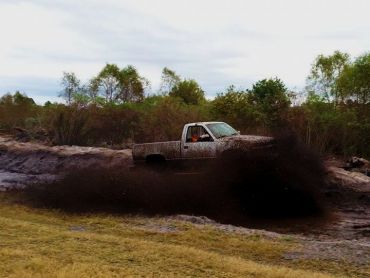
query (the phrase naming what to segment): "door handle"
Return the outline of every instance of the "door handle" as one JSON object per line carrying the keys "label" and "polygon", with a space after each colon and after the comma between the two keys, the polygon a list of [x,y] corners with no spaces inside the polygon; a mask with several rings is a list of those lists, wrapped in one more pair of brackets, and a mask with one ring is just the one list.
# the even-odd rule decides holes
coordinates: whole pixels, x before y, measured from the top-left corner
{"label": "door handle", "polygon": [[188,146],[184,146],[184,149],[188,149]]}

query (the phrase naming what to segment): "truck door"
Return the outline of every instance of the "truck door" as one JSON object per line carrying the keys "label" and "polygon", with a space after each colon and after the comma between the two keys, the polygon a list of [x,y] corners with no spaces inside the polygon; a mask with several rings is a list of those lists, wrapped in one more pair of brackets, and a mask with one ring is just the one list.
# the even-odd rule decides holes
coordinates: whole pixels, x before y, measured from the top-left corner
{"label": "truck door", "polygon": [[197,125],[189,126],[186,132],[186,136],[185,141],[183,145],[183,158],[192,159],[196,159],[209,158],[216,157],[216,143],[211,136],[206,130],[203,126]]}

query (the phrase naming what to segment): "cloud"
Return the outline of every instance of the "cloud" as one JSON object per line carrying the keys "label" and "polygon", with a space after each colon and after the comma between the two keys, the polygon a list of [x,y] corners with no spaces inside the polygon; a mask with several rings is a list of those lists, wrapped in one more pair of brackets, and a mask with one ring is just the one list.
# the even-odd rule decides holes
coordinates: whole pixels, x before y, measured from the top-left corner
{"label": "cloud", "polygon": [[30,77],[19,76],[15,77],[2,77],[0,85],[0,95],[3,95],[7,93],[14,93],[15,91],[19,91],[26,94],[31,97],[39,104],[44,104],[48,100],[54,102],[62,102],[63,100],[58,97],[60,90],[59,86],[61,82],[57,79],[43,78]]}
{"label": "cloud", "polygon": [[209,0],[195,1],[145,0],[127,1],[110,0],[73,1],[69,0],[59,1],[36,0],[32,1],[0,1],[0,33],[2,43],[0,45],[0,88],[6,91],[6,78],[12,78],[19,81],[29,93],[41,92],[47,96],[46,92],[59,91],[59,80],[63,71],[73,71],[85,81],[95,74],[108,62],[117,64],[121,67],[132,64],[153,83],[153,92],[158,88],[162,68],[168,66],[186,78],[194,78],[200,83],[210,97],[232,84],[243,87],[248,87],[258,79],[279,76],[291,87],[303,87],[311,63],[318,54],[328,54],[337,49],[357,55],[369,49],[370,39],[362,30],[370,30],[370,20],[366,13],[370,7],[368,1],[358,0],[352,1],[350,7],[347,1],[337,0],[318,1],[268,0],[255,1],[235,0],[225,1]]}

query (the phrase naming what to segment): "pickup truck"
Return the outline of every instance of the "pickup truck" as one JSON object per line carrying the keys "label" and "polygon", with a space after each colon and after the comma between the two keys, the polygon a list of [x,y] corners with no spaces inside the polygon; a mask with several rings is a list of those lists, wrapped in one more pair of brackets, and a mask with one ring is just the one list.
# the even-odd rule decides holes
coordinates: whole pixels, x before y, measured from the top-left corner
{"label": "pickup truck", "polygon": [[229,125],[223,122],[199,122],[185,124],[180,141],[174,141],[150,143],[138,144],[133,144],[133,159],[135,164],[145,162],[149,164],[169,161],[176,162],[174,161],[196,160],[213,159],[221,155],[226,151],[231,150],[241,150],[245,151],[263,148],[271,148],[274,144],[274,140],[272,137],[248,135],[242,135]]}

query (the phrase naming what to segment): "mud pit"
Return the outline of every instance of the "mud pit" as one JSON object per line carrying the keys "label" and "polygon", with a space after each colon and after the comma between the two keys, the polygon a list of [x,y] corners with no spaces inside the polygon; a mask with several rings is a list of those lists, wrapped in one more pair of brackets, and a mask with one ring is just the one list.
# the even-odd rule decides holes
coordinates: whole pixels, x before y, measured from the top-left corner
{"label": "mud pit", "polygon": [[[325,162],[325,168],[317,164],[314,158],[302,152],[281,157],[278,165],[269,163],[264,157],[250,157],[245,161],[264,161],[249,166],[247,171],[242,167],[235,167],[234,162],[245,158],[231,156],[230,160],[214,166],[206,175],[194,178],[190,175],[158,174],[151,171],[126,171],[132,164],[130,150],[115,151],[101,148],[58,146],[60,147],[48,147],[40,144],[16,142],[7,137],[0,137],[0,190],[4,191],[24,188],[31,184],[43,189],[32,193],[38,198],[45,198],[41,205],[63,208],[72,211],[83,211],[92,209],[134,213],[173,215],[179,214],[204,215],[221,223],[291,234],[298,234],[310,238],[310,242],[318,241],[329,245],[336,241],[360,244],[358,248],[367,252],[365,258],[369,258],[370,218],[370,178],[359,173],[348,172],[329,160]],[[246,177],[253,186],[247,188],[243,187]],[[232,193],[228,185],[233,184]],[[289,185],[286,193],[285,184]],[[289,165],[280,168],[282,164]]]}

